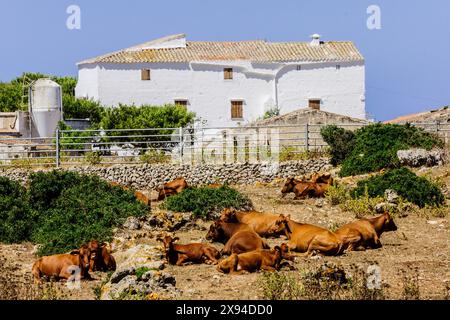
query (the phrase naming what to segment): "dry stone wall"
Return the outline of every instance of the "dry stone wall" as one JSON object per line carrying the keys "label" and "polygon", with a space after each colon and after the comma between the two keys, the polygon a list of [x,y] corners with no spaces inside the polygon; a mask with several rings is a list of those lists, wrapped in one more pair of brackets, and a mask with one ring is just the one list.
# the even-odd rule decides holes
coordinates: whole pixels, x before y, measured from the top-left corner
{"label": "dry stone wall", "polygon": [[[95,174],[106,180],[116,182],[137,189],[153,189],[163,183],[179,177],[185,178],[190,185],[200,185],[212,183],[247,184],[252,184],[256,182],[269,182],[276,178],[282,178],[305,175],[317,171],[326,171],[332,168],[328,163],[330,161],[326,158],[298,161],[294,161],[277,164],[232,164],[210,165],[181,165],[165,164],[151,165],[147,164],[135,165],[117,165],[108,167],[90,166],[85,166],[66,168],[60,170],[75,171],[84,174]],[[28,176],[32,169],[1,169],[0,176],[4,176],[26,183]],[[34,169],[34,171],[48,171],[53,169]]]}

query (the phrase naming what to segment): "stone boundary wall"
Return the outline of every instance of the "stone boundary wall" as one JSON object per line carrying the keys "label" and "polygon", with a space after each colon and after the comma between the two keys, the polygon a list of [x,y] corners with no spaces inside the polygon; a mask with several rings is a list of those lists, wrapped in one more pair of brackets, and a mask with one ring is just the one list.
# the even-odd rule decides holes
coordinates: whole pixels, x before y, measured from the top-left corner
{"label": "stone boundary wall", "polygon": [[[200,185],[212,183],[247,184],[252,184],[256,182],[269,182],[276,178],[283,178],[306,175],[318,171],[326,171],[332,168],[327,157],[313,160],[292,161],[278,164],[232,164],[210,165],[193,165],[158,164],[156,165],[145,164],[135,165],[116,165],[108,167],[90,166],[65,168],[60,170],[74,171],[84,174],[95,174],[106,180],[111,181],[137,189],[143,190],[148,189],[153,189],[165,182],[170,181],[178,177],[182,177],[186,179],[189,185]],[[19,181],[25,184],[29,173],[33,171],[51,171],[51,168],[45,169],[18,169],[0,169],[0,176],[5,176],[11,179]]]}

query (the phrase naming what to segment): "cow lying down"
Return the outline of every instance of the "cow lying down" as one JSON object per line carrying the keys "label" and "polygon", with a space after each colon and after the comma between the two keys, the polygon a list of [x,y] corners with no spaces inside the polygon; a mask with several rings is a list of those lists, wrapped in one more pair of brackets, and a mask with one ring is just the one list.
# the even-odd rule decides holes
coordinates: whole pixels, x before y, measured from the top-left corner
{"label": "cow lying down", "polygon": [[178,236],[174,238],[167,236],[157,238],[157,240],[162,241],[165,249],[165,253],[167,261],[171,264],[176,264],[174,265],[180,266],[187,262],[202,263],[212,264],[216,264],[220,256],[219,251],[213,247],[201,243],[181,244],[174,244],[175,241],[179,240]]}
{"label": "cow lying down", "polygon": [[380,239],[383,232],[396,231],[397,227],[392,217],[387,212],[377,217],[361,219],[345,225],[336,230],[335,233],[343,244],[343,249],[347,251],[360,250],[365,250],[366,248],[370,248],[374,249],[382,247]]}
{"label": "cow lying down", "polygon": [[218,263],[217,270],[224,273],[237,274],[247,271],[248,272],[254,272],[259,270],[274,271],[279,270],[283,255],[281,247],[277,246],[272,249],[261,249],[239,254],[233,254]]}
{"label": "cow lying down", "polygon": [[71,253],[65,254],[60,254],[42,257],[33,264],[32,271],[35,283],[41,283],[41,276],[53,277],[57,279],[68,279],[72,276],[77,276],[78,273],[82,279],[90,279],[90,276],[88,272],[90,265],[91,250],[84,244],[80,249],[72,251]]}

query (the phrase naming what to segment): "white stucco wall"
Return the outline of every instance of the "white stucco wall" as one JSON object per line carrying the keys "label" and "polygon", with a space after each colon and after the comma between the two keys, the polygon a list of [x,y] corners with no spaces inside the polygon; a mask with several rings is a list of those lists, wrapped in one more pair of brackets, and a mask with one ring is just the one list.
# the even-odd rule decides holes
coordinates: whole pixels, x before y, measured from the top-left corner
{"label": "white stucco wall", "polygon": [[[321,99],[321,110],[335,113],[357,118],[365,118],[365,70],[363,62],[354,63],[337,63],[301,64],[301,70],[297,70],[296,65],[286,66],[280,70],[277,76],[278,105],[283,113],[290,112],[302,108],[308,107],[308,103],[309,99]],[[335,65],[341,65],[338,70]]]}
{"label": "white stucco wall", "polygon": [[[296,65],[289,65],[274,63],[254,63],[237,61],[235,62],[215,62],[124,64],[89,64],[79,65],[79,79],[76,91],[77,97],[91,97],[105,105],[116,106],[120,103],[140,105],[145,104],[159,105],[167,103],[173,103],[175,99],[185,99],[189,101],[188,109],[195,112],[211,126],[227,126],[236,125],[238,121],[231,120],[231,100],[244,100],[244,122],[252,121],[263,115],[265,106],[271,101],[276,102],[284,113],[308,106],[308,98],[317,98],[322,100],[322,110],[333,112],[359,118],[364,118],[364,63],[340,63],[341,69],[336,71],[336,64],[302,64],[302,70],[297,71]],[[225,67],[233,67],[233,80],[223,80],[223,71]],[[151,81],[141,81],[141,68],[151,69]]]}

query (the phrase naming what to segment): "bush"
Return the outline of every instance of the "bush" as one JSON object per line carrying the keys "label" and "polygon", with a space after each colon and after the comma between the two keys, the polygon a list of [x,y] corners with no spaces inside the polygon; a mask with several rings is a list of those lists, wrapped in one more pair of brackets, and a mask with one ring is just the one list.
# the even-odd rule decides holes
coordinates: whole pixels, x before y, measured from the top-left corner
{"label": "bush", "polygon": [[342,163],[340,174],[342,176],[356,175],[380,170],[384,168],[394,168],[400,165],[396,154],[398,150],[413,148],[424,148],[429,150],[435,147],[443,147],[443,141],[420,128],[414,127],[410,125],[378,124],[374,124],[358,129],[355,134],[354,144],[350,152]]}
{"label": "bush", "polygon": [[65,252],[78,247],[83,243],[95,239],[102,241],[110,241],[114,227],[120,226],[128,216],[144,216],[149,208],[137,200],[131,190],[124,190],[120,187],[113,186],[95,176],[85,176],[71,172],[53,171],[48,173],[38,172],[30,175],[30,183],[28,192],[17,183],[6,178],[0,177],[0,241],[11,243],[32,240],[41,245],[38,254],[45,255]]}
{"label": "bush", "polygon": [[408,169],[404,167],[402,168],[389,170],[382,175],[372,177],[358,182],[357,187],[352,192],[352,196],[359,196],[363,195],[366,189],[370,197],[383,196],[386,189],[393,189],[402,197],[408,201],[422,207],[426,205],[442,205],[444,202],[444,196],[439,188],[434,184],[425,178],[419,177]]}
{"label": "bush", "polygon": [[248,209],[252,207],[251,201],[248,198],[237,191],[227,186],[222,186],[219,188],[211,188],[207,187],[193,188],[189,188],[176,195],[166,198],[162,205],[163,208],[177,212],[193,212],[194,216],[199,216],[205,218],[214,213],[221,212],[224,208]]}
{"label": "bush", "polygon": [[17,110],[21,110],[22,108],[21,103],[22,105],[22,90],[21,86],[13,84],[7,83],[0,83],[0,112],[13,112]]}
{"label": "bush", "polygon": [[[106,130],[113,129],[135,129],[158,128],[176,128],[183,127],[190,123],[194,120],[195,114],[187,111],[184,107],[175,105],[154,106],[144,105],[140,107],[134,106],[120,105],[119,107],[107,109],[100,123],[101,127]],[[142,141],[149,140],[171,141],[171,136],[160,137],[138,138]],[[157,130],[150,133],[154,135],[168,135],[172,134],[173,130]],[[133,135],[148,135],[149,131],[131,131],[126,134]],[[109,133],[107,134],[118,135],[124,134],[119,132]]]}
{"label": "bush", "polygon": [[325,142],[330,146],[331,164],[335,166],[341,164],[342,162],[348,155],[352,150],[354,146],[355,140],[355,136],[354,132],[338,127],[335,125],[329,125],[322,128],[320,133]]}
{"label": "bush", "polygon": [[30,225],[33,218],[27,200],[25,188],[16,182],[4,177],[0,177],[0,242],[13,243],[29,239],[30,235]]}
{"label": "bush", "polygon": [[325,198],[328,200],[331,205],[336,205],[344,203],[351,198],[350,197],[350,196],[348,188],[347,188],[343,185],[333,185],[328,188],[325,194]]}
{"label": "bush", "polygon": [[92,100],[84,99],[79,99],[67,94],[63,95],[63,110],[65,119],[84,119],[89,118],[92,124],[98,124],[101,120],[104,112],[104,108],[97,102]]}
{"label": "bush", "polygon": [[[41,213],[37,225],[34,229],[32,239],[41,245],[38,254],[45,255],[65,252],[78,247],[82,244],[93,239],[100,241],[110,241],[113,233],[113,228],[122,225],[126,218],[130,216],[142,216],[147,213],[148,207],[137,201],[132,191],[126,191],[119,187],[113,186],[95,176],[82,176],[75,173],[54,171],[49,173],[41,173],[38,178],[34,176],[34,181],[30,186],[30,191],[38,201],[40,208],[48,208]],[[52,198],[51,205],[41,203],[44,198]],[[57,186],[49,186],[52,181]]]}

